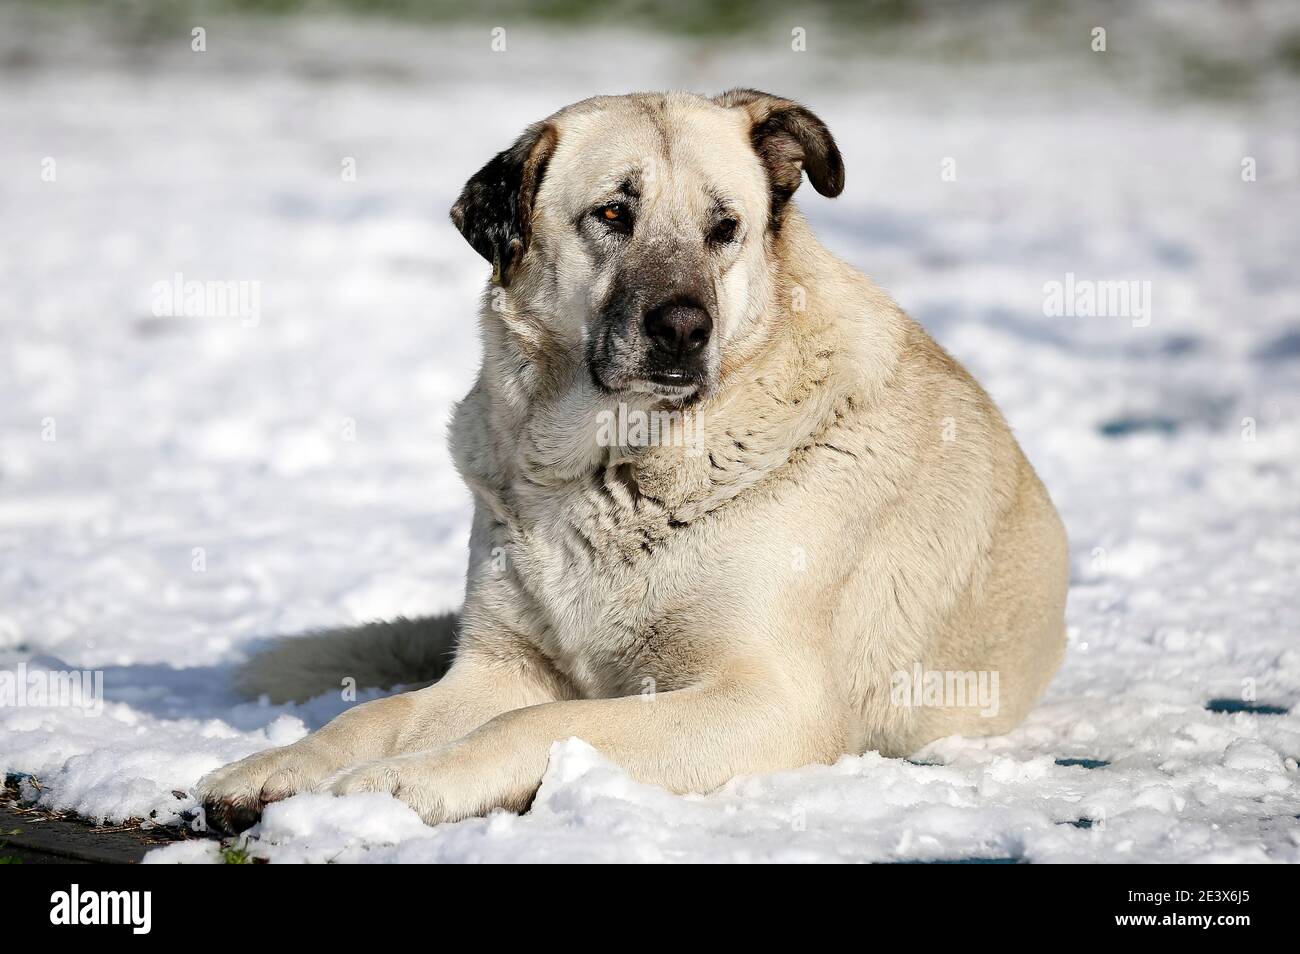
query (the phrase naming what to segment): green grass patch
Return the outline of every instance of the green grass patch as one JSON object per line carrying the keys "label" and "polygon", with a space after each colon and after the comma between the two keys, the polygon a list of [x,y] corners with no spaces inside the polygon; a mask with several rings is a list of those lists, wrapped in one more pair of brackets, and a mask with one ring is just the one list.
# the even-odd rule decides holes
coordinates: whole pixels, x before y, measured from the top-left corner
{"label": "green grass patch", "polygon": [[223,844],[220,850],[220,855],[224,864],[253,864],[255,860],[246,847],[233,844]]}

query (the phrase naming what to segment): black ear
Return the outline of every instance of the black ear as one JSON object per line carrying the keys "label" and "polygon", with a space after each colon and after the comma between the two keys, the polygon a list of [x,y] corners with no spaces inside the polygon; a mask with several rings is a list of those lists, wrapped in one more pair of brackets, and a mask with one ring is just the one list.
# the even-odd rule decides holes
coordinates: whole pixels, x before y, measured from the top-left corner
{"label": "black ear", "polygon": [[558,136],[555,128],[548,123],[538,123],[528,128],[511,147],[499,153],[468,181],[450,212],[453,223],[474,249],[493,265],[493,280],[507,285],[512,269],[522,259],[530,240],[533,205]]}
{"label": "black ear", "polygon": [[833,197],[843,191],[845,174],[842,157],[828,128],[815,114],[793,101],[752,89],[734,89],[715,97],[714,102],[724,107],[745,109],[751,121],[751,140],[755,150],[767,171],[772,193],[771,226],[778,229],[785,206],[801,182],[801,173],[806,173],[814,188],[822,195]]}

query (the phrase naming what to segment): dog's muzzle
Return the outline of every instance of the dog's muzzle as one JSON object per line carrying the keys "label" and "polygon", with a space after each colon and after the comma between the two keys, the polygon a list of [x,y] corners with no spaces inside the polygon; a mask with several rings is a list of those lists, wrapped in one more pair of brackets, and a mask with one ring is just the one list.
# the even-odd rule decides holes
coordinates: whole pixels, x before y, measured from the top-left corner
{"label": "dog's muzzle", "polygon": [[713,319],[707,310],[693,299],[667,301],[647,310],[641,319],[644,352],[638,377],[653,385],[671,388],[694,388],[703,384],[706,368],[707,347],[713,332]]}

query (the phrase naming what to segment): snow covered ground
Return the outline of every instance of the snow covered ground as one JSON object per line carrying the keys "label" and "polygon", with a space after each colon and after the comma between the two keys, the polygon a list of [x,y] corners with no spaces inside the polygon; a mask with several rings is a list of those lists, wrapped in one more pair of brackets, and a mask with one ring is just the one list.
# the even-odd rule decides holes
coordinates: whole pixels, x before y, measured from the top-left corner
{"label": "snow covered ground", "polygon": [[[579,740],[558,746],[532,812],[430,828],[390,798],[302,796],[269,809],[251,848],[272,861],[680,860],[869,861],[1005,858],[1033,861],[1300,861],[1300,270],[1300,95],[1295,72],[1265,68],[1231,96],[1183,98],[1151,62],[1152,33],[1114,26],[1106,54],[1089,51],[1088,31],[1019,36],[1016,55],[952,62],[865,46],[810,24],[807,53],[792,52],[785,24],[738,43],[508,27],[506,52],[492,52],[488,27],[404,27],[329,21],[207,22],[207,53],[191,52],[189,22],[165,41],[140,42],[105,22],[49,20],[11,9],[0,17],[0,666],[103,670],[105,705],[97,716],[65,708],[0,707],[0,769],[37,777],[42,804],[108,820],[150,816],[172,825],[195,806],[185,792],[205,771],[269,745],[293,741],[346,706],[329,696],[300,707],[240,702],[225,686],[230,670],[265,637],[354,621],[455,609],[460,600],[470,505],[443,448],[449,407],[469,386],[478,358],[472,311],[485,266],[447,223],[446,211],[467,176],[530,121],[592,92],[754,85],[805,100],[830,124],[848,161],[848,190],[834,202],[803,190],[800,201],[828,246],[875,277],[981,379],[1006,413],[1066,519],[1073,551],[1069,657],[1045,701],[1022,728],[1002,739],[938,741],[911,763],[868,755],[777,775],[739,779],[717,794],[682,798],[635,783]],[[183,279],[257,283],[258,305],[240,317],[156,317],[154,285]],[[1047,316],[1044,288],[1072,280],[1149,282],[1149,306],[1120,317]],[[1294,7],[1260,4],[1235,13],[1204,3],[1198,27],[1226,49],[1300,29]],[[155,851],[151,861],[218,860],[213,841]],[[1209,712],[1212,698],[1272,706],[1290,713]]]}

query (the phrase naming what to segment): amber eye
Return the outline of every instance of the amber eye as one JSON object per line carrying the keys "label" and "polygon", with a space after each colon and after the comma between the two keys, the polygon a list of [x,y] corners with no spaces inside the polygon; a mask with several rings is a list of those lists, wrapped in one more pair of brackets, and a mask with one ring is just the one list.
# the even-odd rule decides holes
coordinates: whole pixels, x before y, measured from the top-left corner
{"label": "amber eye", "polygon": [[621,203],[610,203],[595,210],[593,214],[612,230],[624,233],[630,232],[631,227],[631,215],[626,206]]}
{"label": "amber eye", "polygon": [[734,219],[722,219],[711,231],[709,235],[710,242],[717,244],[725,244],[731,242],[735,237],[738,226],[738,222]]}

